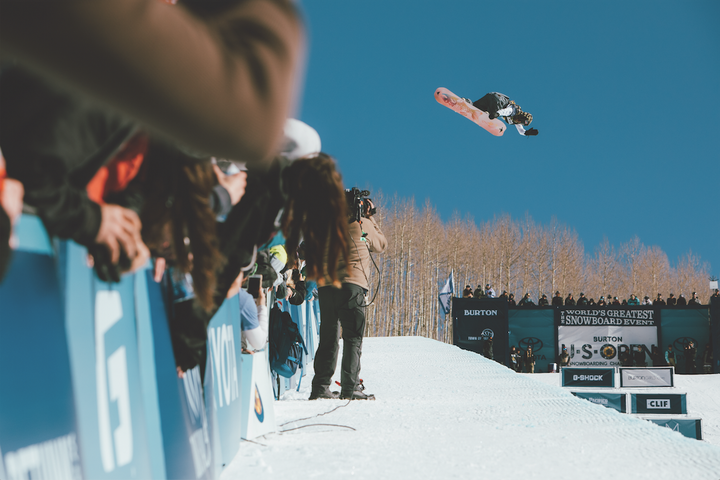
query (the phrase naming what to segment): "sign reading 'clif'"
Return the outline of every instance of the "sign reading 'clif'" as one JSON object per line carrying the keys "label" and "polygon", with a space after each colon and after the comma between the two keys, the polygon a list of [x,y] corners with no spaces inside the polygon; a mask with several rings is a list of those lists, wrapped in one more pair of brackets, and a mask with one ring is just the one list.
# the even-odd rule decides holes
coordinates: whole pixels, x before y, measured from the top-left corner
{"label": "sign reading 'clif'", "polygon": [[614,368],[580,368],[566,367],[562,369],[562,387],[595,387],[614,388],[615,384],[615,372]]}
{"label": "sign reading 'clif'", "polygon": [[686,401],[686,396],[683,392],[682,394],[631,394],[631,413],[648,414],[687,414]]}

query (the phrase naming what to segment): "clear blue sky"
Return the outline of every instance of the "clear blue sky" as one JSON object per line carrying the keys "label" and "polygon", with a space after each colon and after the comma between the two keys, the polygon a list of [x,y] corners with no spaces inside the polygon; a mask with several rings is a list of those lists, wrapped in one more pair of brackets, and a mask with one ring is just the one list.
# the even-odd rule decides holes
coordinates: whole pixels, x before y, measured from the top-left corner
{"label": "clear blue sky", "polygon": [[[319,130],[325,151],[337,158],[346,183],[415,199],[419,207],[428,197],[445,221],[455,212],[471,214],[478,224],[505,212],[518,219],[528,212],[537,223],[548,224],[553,216],[577,231],[589,254],[606,236],[616,247],[637,235],[645,245],[657,245],[666,252],[672,265],[690,249],[712,265],[711,273],[720,277],[720,1],[615,1],[507,1],[302,0],[310,39],[304,87],[298,117]],[[433,91],[440,86],[474,100],[491,91],[503,92],[534,116],[533,126],[541,133],[536,137],[522,137],[512,128],[498,138],[434,101]]]}

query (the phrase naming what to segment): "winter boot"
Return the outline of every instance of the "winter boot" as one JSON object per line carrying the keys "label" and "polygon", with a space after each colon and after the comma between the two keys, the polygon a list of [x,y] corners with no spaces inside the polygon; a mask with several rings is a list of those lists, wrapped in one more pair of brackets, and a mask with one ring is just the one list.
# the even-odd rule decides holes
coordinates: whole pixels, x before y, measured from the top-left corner
{"label": "winter boot", "polygon": [[[374,394],[367,394],[363,392],[365,386],[359,385],[354,392],[342,392],[340,395],[340,399],[345,400],[375,400]],[[358,388],[362,386],[362,389]]]}
{"label": "winter boot", "polygon": [[309,399],[309,400],[326,399],[339,399],[339,392],[334,391],[330,391],[328,386],[317,387],[313,386]]}

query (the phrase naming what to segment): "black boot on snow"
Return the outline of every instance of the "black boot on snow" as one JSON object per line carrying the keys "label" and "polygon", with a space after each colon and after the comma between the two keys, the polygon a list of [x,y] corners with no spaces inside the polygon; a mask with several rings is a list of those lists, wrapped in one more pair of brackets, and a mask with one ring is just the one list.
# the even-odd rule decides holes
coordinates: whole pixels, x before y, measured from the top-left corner
{"label": "black boot on snow", "polygon": [[356,390],[352,393],[341,393],[340,399],[345,400],[375,400],[374,394],[367,394],[360,390]]}
{"label": "black boot on snow", "polygon": [[326,399],[339,399],[339,392],[334,392],[329,390],[329,387],[325,386],[323,387],[313,387],[310,395],[309,400]]}

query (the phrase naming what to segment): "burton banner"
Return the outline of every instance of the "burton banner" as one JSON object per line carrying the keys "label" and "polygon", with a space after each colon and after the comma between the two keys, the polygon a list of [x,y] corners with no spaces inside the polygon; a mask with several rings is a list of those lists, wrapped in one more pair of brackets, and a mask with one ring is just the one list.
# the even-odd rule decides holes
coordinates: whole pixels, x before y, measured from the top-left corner
{"label": "burton banner", "polygon": [[507,365],[509,361],[508,338],[508,303],[502,299],[452,298],[453,331],[453,343],[461,348],[482,354],[485,345],[489,338],[493,337],[493,359],[499,363]]}
{"label": "burton banner", "polygon": [[624,365],[630,366],[634,365],[639,366],[633,354],[640,348],[643,352],[645,365],[652,365],[650,353],[653,346],[658,346],[658,327],[660,323],[660,312],[651,307],[637,306],[617,306],[597,308],[580,308],[567,306],[557,308],[555,312],[558,329],[558,351],[567,346],[570,357],[569,366],[588,367],[612,367]]}

